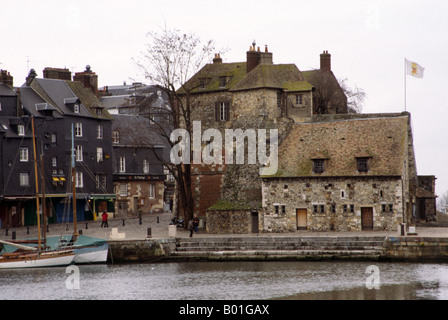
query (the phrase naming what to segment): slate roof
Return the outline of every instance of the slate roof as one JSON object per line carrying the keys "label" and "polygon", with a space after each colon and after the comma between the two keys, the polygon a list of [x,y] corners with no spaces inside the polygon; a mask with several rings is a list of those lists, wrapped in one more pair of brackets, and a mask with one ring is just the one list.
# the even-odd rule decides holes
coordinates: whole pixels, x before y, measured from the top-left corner
{"label": "slate roof", "polygon": [[1,83],[0,84],[0,96],[16,96],[16,95],[15,91],[8,86],[8,85]]}
{"label": "slate roof", "polygon": [[132,115],[113,115],[112,131],[120,131],[119,144],[113,146],[142,147],[162,146],[165,144],[163,139],[157,132],[157,127],[150,124],[150,120],[148,118]]}
{"label": "slate roof", "polygon": [[[279,161],[279,168],[276,174],[269,177],[321,177],[354,176],[402,176],[404,162],[408,154],[408,116],[404,114],[391,114],[390,116],[384,115],[360,118],[348,116],[342,120],[304,123],[295,123],[287,137],[279,147],[278,157]],[[357,172],[356,157],[369,157],[369,169],[367,173]],[[313,172],[313,159],[326,159],[325,172],[317,174]]]}
{"label": "slate roof", "polygon": [[22,104],[29,114],[36,117],[40,117],[43,115],[38,111],[44,109],[50,110],[54,110],[53,115],[55,117],[62,117],[61,113],[52,105],[44,100],[39,94],[30,87],[22,86],[24,87],[20,87],[20,96]]}
{"label": "slate roof", "polygon": [[[232,91],[249,90],[263,88],[267,88],[284,89],[288,91],[308,91],[312,89],[312,85],[308,82],[297,67],[293,64],[260,64],[254,68],[251,72],[247,73],[246,62],[239,62],[235,63],[219,63],[207,64],[198,72],[194,76],[188,80],[185,86],[192,89],[191,93],[198,93],[218,91]],[[220,77],[228,77],[229,80],[225,87],[220,87]],[[205,88],[199,88],[200,79],[208,79]],[[185,92],[182,88],[177,91],[182,93]]]}
{"label": "slate roof", "polygon": [[[82,83],[78,81],[64,81],[66,84],[81,102],[82,104],[93,117],[105,119],[112,119],[112,117],[109,113],[104,107],[102,103],[96,95],[89,89],[84,87]],[[101,108],[102,110],[101,116],[98,116],[93,108]]]}

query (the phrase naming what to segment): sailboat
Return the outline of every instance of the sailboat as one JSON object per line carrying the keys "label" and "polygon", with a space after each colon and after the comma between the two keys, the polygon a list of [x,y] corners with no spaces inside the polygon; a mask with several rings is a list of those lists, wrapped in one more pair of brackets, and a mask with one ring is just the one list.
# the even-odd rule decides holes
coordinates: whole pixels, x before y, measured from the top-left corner
{"label": "sailboat", "polygon": [[38,247],[28,246],[5,241],[0,241],[3,245],[10,245],[19,248],[13,252],[5,252],[0,257],[0,269],[13,268],[49,267],[58,266],[66,266],[72,263],[75,257],[75,255],[72,249],[42,250],[42,245],[39,208],[38,173],[37,166],[36,148],[34,126],[34,117],[31,117],[32,125],[35,174],[36,197],[38,242]]}

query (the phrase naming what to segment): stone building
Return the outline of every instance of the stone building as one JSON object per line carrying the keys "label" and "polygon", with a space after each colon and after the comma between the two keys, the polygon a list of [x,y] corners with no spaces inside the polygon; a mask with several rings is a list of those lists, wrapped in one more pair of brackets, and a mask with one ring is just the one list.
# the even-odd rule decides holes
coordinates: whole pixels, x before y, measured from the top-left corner
{"label": "stone building", "polygon": [[[194,119],[201,122],[202,131],[212,128],[220,130],[224,138],[226,129],[277,129],[280,141],[285,137],[292,123],[309,119],[315,113],[313,104],[317,99],[314,86],[294,64],[273,64],[273,53],[268,51],[267,46],[262,50],[253,43],[246,55],[246,62],[223,63],[218,53],[212,63],[206,65],[185,84],[192,107]],[[249,208],[253,213],[258,212],[261,202],[261,183],[258,172],[261,164],[253,165],[237,165],[223,162],[219,165],[193,165],[193,182],[196,202],[195,213],[204,217],[208,208],[222,208],[224,202],[226,209],[231,203],[233,209]],[[307,71],[308,79],[315,79],[310,76],[316,73],[324,74],[325,84],[332,78],[337,82],[331,70],[330,56],[327,52],[321,59],[321,70]],[[331,95],[332,107],[327,108],[327,112],[347,113],[347,101],[343,99],[334,100],[337,95]],[[213,149],[213,138],[208,141],[202,141],[202,148]],[[187,91],[179,90],[180,94],[187,96]]]}
{"label": "stone building", "polygon": [[303,229],[313,231],[329,231],[396,230],[400,223],[415,224],[415,211],[419,201],[417,190],[419,182],[414,156],[410,114],[404,112],[396,114],[328,115],[317,117],[310,122],[294,124],[288,136],[279,148],[279,169],[275,175],[263,177],[263,204],[264,214],[261,223],[264,232],[282,232]]}
{"label": "stone building", "polygon": [[[277,129],[279,141],[283,140],[294,122],[308,121],[318,110],[314,104],[323,99],[316,88],[327,87],[336,85],[339,90],[327,90],[325,113],[347,113],[347,100],[331,70],[330,54],[326,52],[320,56],[322,68],[301,73],[295,64],[273,64],[273,53],[268,51],[267,46],[262,50],[253,43],[246,55],[246,62],[224,63],[218,53],[212,63],[206,65],[184,84],[188,91],[180,89],[179,93],[189,98],[193,111],[193,119],[201,122],[202,131],[212,128],[219,130],[224,138],[226,129],[256,130],[265,129]],[[207,220],[208,232],[229,232],[228,228],[217,227],[214,231],[212,226],[220,226],[224,223],[213,223],[211,219],[222,214],[221,222],[229,215],[235,214],[230,210],[244,210],[242,221],[237,223],[247,225],[247,233],[258,229],[258,213],[261,207],[261,181],[259,175],[259,167],[264,164],[258,162],[254,164],[232,164],[224,163],[217,165],[193,165],[192,170],[195,199],[195,213]],[[214,150],[213,138],[202,142],[202,150]]]}

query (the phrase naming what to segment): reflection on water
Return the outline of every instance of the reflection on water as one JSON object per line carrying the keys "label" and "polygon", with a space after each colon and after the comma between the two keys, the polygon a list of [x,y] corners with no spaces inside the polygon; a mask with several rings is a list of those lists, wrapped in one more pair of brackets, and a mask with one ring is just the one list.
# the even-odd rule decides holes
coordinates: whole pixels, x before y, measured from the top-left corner
{"label": "reflection on water", "polygon": [[[66,272],[66,268],[52,268],[12,270],[0,270],[0,299],[97,299],[106,300],[113,299],[134,300],[153,299],[174,300],[251,299],[378,299],[448,299],[448,266],[443,264],[389,263],[361,262],[342,262],[327,261],[323,262],[212,262],[104,265],[79,266],[79,289],[68,289],[65,282],[71,274]],[[380,289],[366,289],[366,268],[373,263],[379,268]]]}

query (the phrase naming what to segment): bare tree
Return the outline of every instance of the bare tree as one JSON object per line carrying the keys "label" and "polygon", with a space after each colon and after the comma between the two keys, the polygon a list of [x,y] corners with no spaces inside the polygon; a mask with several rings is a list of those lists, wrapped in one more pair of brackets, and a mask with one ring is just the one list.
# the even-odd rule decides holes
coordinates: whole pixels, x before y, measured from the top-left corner
{"label": "bare tree", "polygon": [[[160,32],[148,32],[147,37],[148,41],[140,59],[134,61],[137,66],[151,83],[160,87],[168,97],[169,105],[155,106],[151,104],[151,110],[146,111],[146,115],[159,115],[151,118],[153,125],[159,128],[159,133],[166,141],[171,148],[179,141],[171,141],[170,134],[172,129],[182,128],[188,131],[192,138],[192,112],[194,108],[190,98],[191,93],[194,88],[185,86],[186,82],[207,62],[211,62],[215,48],[213,40],[209,40],[204,43],[196,35],[183,33],[176,29],[169,29],[165,26]],[[191,176],[191,163],[174,164],[164,159],[160,159],[175,178],[179,195],[177,208],[183,211],[184,218],[187,222],[193,216],[194,204]]]}
{"label": "bare tree", "polygon": [[357,87],[351,88],[347,83],[347,79],[336,79],[332,73],[324,70],[314,70],[307,73],[306,79],[314,86],[314,101],[314,114],[339,113],[361,113],[363,104],[366,97],[366,93],[362,89]]}
{"label": "bare tree", "polygon": [[447,191],[439,197],[438,203],[438,207],[439,207],[441,212],[448,213],[448,191]]}
{"label": "bare tree", "polygon": [[348,112],[351,113],[361,113],[362,111],[363,104],[366,97],[366,93],[360,88],[356,86],[354,88],[350,88],[347,83],[347,78],[338,81],[342,89],[347,97],[347,104]]}

